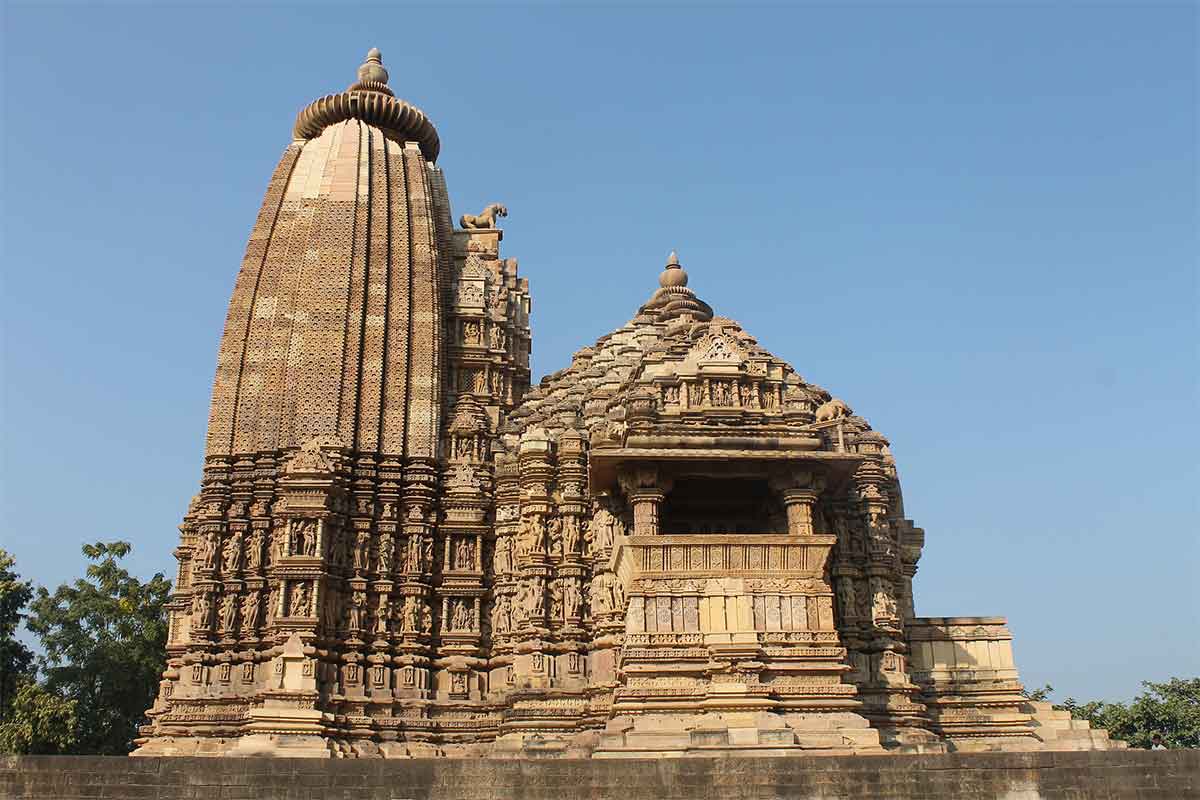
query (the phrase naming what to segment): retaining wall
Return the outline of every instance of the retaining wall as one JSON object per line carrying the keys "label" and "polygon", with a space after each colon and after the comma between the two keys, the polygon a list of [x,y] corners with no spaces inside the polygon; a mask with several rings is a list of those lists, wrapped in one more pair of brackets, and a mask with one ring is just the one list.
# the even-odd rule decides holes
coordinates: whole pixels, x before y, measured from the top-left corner
{"label": "retaining wall", "polygon": [[824,800],[862,798],[894,800],[1078,800],[1139,798],[1177,800],[1200,797],[1200,750],[949,754],[941,755],[631,760],[568,760],[370,759],[336,760],[237,758],[0,757],[0,798],[19,800],[79,800],[97,798],[140,800],[566,800],[573,798],[628,800],[668,800],[734,798],[741,800]]}

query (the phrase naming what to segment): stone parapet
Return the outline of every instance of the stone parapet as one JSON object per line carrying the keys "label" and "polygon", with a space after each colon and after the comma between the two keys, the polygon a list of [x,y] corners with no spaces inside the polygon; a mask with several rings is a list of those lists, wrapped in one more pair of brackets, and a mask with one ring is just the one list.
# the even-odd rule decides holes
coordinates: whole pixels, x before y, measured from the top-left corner
{"label": "stone parapet", "polygon": [[421,798],[428,800],[561,800],[571,798],[636,800],[821,798],[911,800],[941,800],[945,798],[1019,798],[1023,800],[1180,800],[1200,793],[1200,750],[1117,752],[1024,753],[830,757],[638,759],[618,762],[568,759],[467,759],[337,760],[234,758],[7,757],[0,760],[0,797],[9,800],[81,800],[99,797],[134,799],[321,800],[353,796],[358,800]]}

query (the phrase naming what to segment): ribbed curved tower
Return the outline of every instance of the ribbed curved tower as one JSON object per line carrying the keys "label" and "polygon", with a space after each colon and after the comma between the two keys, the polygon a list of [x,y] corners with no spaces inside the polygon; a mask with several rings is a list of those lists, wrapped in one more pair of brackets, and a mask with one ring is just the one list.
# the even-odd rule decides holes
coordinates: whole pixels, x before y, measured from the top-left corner
{"label": "ribbed curved tower", "polygon": [[450,216],[442,174],[434,164],[439,148],[437,133],[421,111],[393,96],[377,50],[359,70],[359,80],[344,92],[319,99],[298,114],[294,141],[285,151],[273,175],[251,236],[230,304],[218,361],[207,443],[209,460],[275,452],[318,439],[347,447],[358,456],[435,458],[440,414],[440,376],[444,366],[441,293],[450,273]]}

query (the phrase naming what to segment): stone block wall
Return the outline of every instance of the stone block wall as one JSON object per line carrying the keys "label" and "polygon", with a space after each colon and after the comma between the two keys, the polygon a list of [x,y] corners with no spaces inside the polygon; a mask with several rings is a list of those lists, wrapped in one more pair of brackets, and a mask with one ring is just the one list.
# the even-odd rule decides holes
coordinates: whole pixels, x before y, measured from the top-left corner
{"label": "stone block wall", "polygon": [[1129,798],[1171,800],[1200,797],[1200,751],[1129,751],[1098,752],[964,753],[945,755],[631,760],[618,762],[590,760],[472,760],[468,759],[354,760],[223,758],[9,757],[0,759],[0,797],[4,800],[80,800],[98,798],[141,800],[556,800],[615,798],[622,800],[679,800],[701,798],[737,798],[741,800],[846,800],[853,798],[887,798],[893,800],[1122,800]]}

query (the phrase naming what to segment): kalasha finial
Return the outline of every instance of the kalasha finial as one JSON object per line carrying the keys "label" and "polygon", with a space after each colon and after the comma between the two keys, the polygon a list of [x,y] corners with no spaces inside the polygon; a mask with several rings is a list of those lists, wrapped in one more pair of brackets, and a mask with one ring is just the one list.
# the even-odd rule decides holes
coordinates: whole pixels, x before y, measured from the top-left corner
{"label": "kalasha finial", "polygon": [[659,282],[661,287],[665,288],[672,287],[685,287],[688,281],[688,277],[686,271],[682,269],[676,251],[672,250],[667,261],[666,267],[660,275]]}
{"label": "kalasha finial", "polygon": [[358,69],[357,74],[359,83],[370,83],[387,84],[389,77],[387,70],[383,67],[381,53],[378,48],[371,47],[364,62]]}

